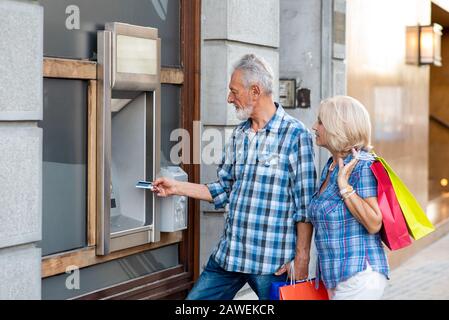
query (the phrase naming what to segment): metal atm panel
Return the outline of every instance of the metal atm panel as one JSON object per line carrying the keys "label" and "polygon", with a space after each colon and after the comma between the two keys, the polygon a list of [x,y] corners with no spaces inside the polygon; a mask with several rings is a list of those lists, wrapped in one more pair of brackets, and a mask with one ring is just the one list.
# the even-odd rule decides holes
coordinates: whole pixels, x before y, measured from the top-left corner
{"label": "metal atm panel", "polygon": [[97,255],[105,255],[111,252],[160,240],[160,233],[158,229],[159,207],[152,192],[136,188],[136,183],[141,180],[152,181],[159,171],[160,157],[160,103],[161,99],[160,88],[160,41],[157,29],[135,26],[119,23],[106,24],[106,30],[98,33],[98,68],[97,165]]}
{"label": "metal atm panel", "polygon": [[[116,233],[144,226],[146,222],[152,222],[151,210],[153,198],[146,193],[139,189],[135,188],[136,181],[136,177],[140,177],[144,180],[153,180],[152,169],[153,160],[151,156],[153,152],[152,144],[153,132],[146,129],[152,127],[151,93],[143,93],[119,110],[112,110],[112,116],[111,139],[113,143],[111,146],[112,157],[111,166],[112,182],[111,203],[111,233]],[[147,150],[151,151],[147,155]]]}

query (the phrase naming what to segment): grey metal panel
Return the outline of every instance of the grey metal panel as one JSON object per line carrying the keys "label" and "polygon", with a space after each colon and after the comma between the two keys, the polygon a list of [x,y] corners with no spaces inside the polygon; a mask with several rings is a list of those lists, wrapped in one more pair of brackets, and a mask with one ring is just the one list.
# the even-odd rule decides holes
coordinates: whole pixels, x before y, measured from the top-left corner
{"label": "grey metal panel", "polygon": [[110,68],[104,67],[111,64],[111,59],[110,55],[106,53],[110,47],[111,37],[111,33],[107,31],[98,33],[98,50],[99,50],[97,70],[98,79],[97,84],[97,214],[96,251],[98,255],[103,255],[109,252],[110,218],[110,209],[111,205],[110,190],[111,177],[110,166],[110,158],[111,150],[110,139],[102,139],[111,132],[111,116],[110,112],[111,104],[110,78],[111,80]]}
{"label": "grey metal panel", "polygon": [[78,80],[44,79],[44,120],[37,124],[43,129],[43,232],[41,245],[43,255],[75,249],[86,246],[86,210],[87,204],[86,189],[87,137],[87,82]]}
{"label": "grey metal panel", "polygon": [[112,114],[111,146],[112,154],[112,181],[116,203],[116,207],[111,209],[111,216],[118,215],[125,215],[139,222],[141,227],[145,224],[145,218],[143,215],[145,211],[145,190],[135,188],[135,184],[140,180],[145,180],[145,160],[146,138],[144,134],[146,125],[146,94],[142,94],[131,102],[119,112]]}
{"label": "grey metal panel", "polygon": [[[105,27],[107,30],[112,32],[112,73],[111,86],[113,90],[151,91],[158,89],[160,85],[161,55],[161,39],[158,38],[158,30],[154,28],[136,26],[122,23],[112,22],[114,23],[108,23]],[[156,40],[157,46],[157,57],[156,66],[157,74],[151,75],[131,73],[133,74],[118,72],[117,63],[117,55],[118,51],[117,44],[117,36],[122,35],[132,37]]]}
{"label": "grey metal panel", "polygon": [[[152,149],[153,157],[151,158],[153,162],[152,165],[153,170],[152,175],[153,181],[157,175],[160,171],[161,165],[161,129],[162,131],[161,123],[162,115],[161,117],[162,109],[162,87],[160,83],[153,95],[153,102],[155,107],[152,121],[153,125],[154,143],[151,148]],[[147,198],[151,197],[153,202],[152,201],[152,206],[154,213],[152,216],[153,219],[151,223],[153,224],[152,241],[156,242],[160,241],[160,231],[159,227],[160,223],[160,207],[156,199],[156,195],[147,193]],[[147,167],[147,175],[150,171],[150,167]],[[150,159],[150,155],[147,154],[147,159]],[[147,217],[149,216],[149,212],[147,210]],[[151,132],[147,130],[147,135]],[[150,150],[150,149],[147,149],[147,153]],[[147,177],[147,181],[148,179],[151,177]],[[149,165],[149,162],[146,163]],[[147,136],[147,140],[149,137]]]}
{"label": "grey metal panel", "polygon": [[[146,0],[56,0],[38,0],[44,8],[44,56],[51,56],[84,59],[96,59],[97,45],[97,31],[103,30],[106,23],[115,21],[142,26],[157,28],[159,32],[159,36],[162,40],[162,66],[180,66],[180,0],[160,0],[156,1]],[[69,30],[66,26],[66,20],[71,18],[71,11],[67,15],[66,10],[71,4],[79,7],[80,29]]]}
{"label": "grey metal panel", "polygon": [[109,31],[115,32],[116,34],[129,35],[129,36],[145,38],[150,39],[158,39],[158,29],[127,24],[119,22],[110,22],[105,25],[105,29]]}
{"label": "grey metal panel", "polygon": [[[97,156],[97,194],[98,198],[97,215],[97,255],[104,255],[119,248],[125,248],[160,240],[158,229],[153,228],[147,237],[138,237],[131,234],[147,230],[148,226],[157,222],[159,206],[155,206],[153,193],[135,188],[136,183],[140,180],[152,181],[159,170],[160,162],[160,135],[161,87],[159,81],[155,83],[142,82],[146,88],[145,92],[139,92],[139,87],[134,88],[135,81],[139,80],[138,75],[134,75],[130,82],[122,82],[119,87],[126,90],[112,90],[111,75],[114,71],[113,64],[113,57],[114,53],[113,44],[116,34],[110,31],[100,31],[98,35],[98,79]],[[115,24],[109,24],[107,28],[117,30],[117,27],[125,27],[125,33],[133,34],[131,25]],[[156,79],[160,78],[160,41],[158,41],[157,62],[157,70]],[[135,33],[152,33],[158,31],[150,28],[146,30],[138,26]],[[121,241],[116,241],[119,232]],[[111,244],[111,238],[114,238],[114,245]],[[143,239],[140,244],[136,239]],[[128,84],[132,87],[122,87]]]}
{"label": "grey metal panel", "polygon": [[[106,143],[111,144],[111,159],[112,187],[114,191],[114,208],[111,204],[110,216],[111,222],[110,228],[112,238],[116,238],[116,234],[120,233],[121,240],[111,243],[110,252],[120,249],[155,241],[153,232],[147,233],[146,237],[137,237],[130,234],[132,232],[139,233],[155,222],[153,217],[156,212],[154,205],[154,196],[151,192],[135,188],[136,183],[140,180],[154,181],[155,174],[159,169],[156,162],[158,151],[154,146],[159,145],[160,134],[154,134],[160,129],[155,119],[160,111],[159,94],[160,88],[155,92],[142,93],[119,111],[112,114],[111,141]],[[127,236],[122,233],[127,230],[131,230]],[[139,244],[136,239],[142,239]],[[154,235],[158,241],[159,236]]]}

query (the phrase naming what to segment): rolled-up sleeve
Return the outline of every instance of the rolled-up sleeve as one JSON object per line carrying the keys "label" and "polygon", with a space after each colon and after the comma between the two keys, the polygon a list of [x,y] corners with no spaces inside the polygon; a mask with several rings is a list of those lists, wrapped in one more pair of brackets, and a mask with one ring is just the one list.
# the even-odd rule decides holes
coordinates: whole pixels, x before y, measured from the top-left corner
{"label": "rolled-up sleeve", "polygon": [[370,168],[373,161],[360,161],[356,168],[358,174],[354,175],[359,179],[353,183],[354,188],[359,196],[362,198],[377,197],[377,180],[374,175]]}
{"label": "rolled-up sleeve", "polygon": [[222,163],[218,166],[217,171],[218,180],[214,182],[206,184],[211,194],[215,208],[216,209],[224,208],[229,201],[230,195],[234,181],[233,154],[233,140],[234,134],[226,146],[225,146],[222,158]]}
{"label": "rolled-up sleeve", "polygon": [[294,222],[310,222],[307,216],[307,207],[312,197],[316,190],[316,181],[317,177],[314,160],[314,152],[311,132],[306,131],[299,134],[298,138],[292,147],[289,157],[290,171],[293,187],[293,198],[295,206],[295,211],[293,215]]}

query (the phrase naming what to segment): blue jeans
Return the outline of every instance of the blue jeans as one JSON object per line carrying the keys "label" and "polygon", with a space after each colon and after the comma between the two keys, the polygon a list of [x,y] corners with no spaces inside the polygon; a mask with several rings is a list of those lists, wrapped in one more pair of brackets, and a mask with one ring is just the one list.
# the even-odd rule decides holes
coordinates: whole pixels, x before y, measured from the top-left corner
{"label": "blue jeans", "polygon": [[277,276],[273,274],[264,275],[254,274],[248,274],[237,272],[229,272],[220,267],[216,261],[211,257],[209,260],[207,265],[192,289],[189,293],[186,299],[189,300],[232,300],[238,291],[239,291],[247,282],[261,300],[269,300],[270,287],[272,282],[285,281],[286,275]]}

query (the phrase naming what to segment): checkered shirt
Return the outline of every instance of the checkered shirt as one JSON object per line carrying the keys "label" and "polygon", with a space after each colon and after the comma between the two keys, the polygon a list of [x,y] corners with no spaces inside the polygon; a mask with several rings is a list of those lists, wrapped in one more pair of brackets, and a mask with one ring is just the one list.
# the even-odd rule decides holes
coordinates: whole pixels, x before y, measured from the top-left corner
{"label": "checkered shirt", "polygon": [[252,140],[250,136],[251,120],[246,121],[236,127],[224,151],[222,162],[217,171],[219,180],[207,185],[212,196],[215,208],[222,208],[229,203],[229,211],[226,217],[224,232],[212,256],[221,267],[228,271],[255,274],[272,274],[283,264],[293,259],[295,255],[296,239],[296,222],[309,222],[307,216],[307,207],[316,187],[316,176],[312,138],[311,134],[301,122],[288,115],[280,105],[276,104],[277,110],[275,114],[265,127],[257,132]]}
{"label": "checkered shirt", "polygon": [[[389,267],[379,233],[373,235],[368,233],[364,226],[357,221],[344,203],[339,193],[337,178],[339,169],[338,165],[330,174],[330,180],[325,190],[319,196],[318,191],[314,194],[308,209],[308,216],[313,224],[315,231],[315,243],[317,248],[319,273],[324,283],[327,288],[335,288],[341,282],[366,269],[368,261],[373,270],[383,274],[389,277]],[[364,160],[359,160],[350,177],[349,182],[361,198],[377,197],[377,181],[370,168],[374,160],[372,155],[362,151],[361,156]],[[320,185],[324,182],[327,176],[332,159],[330,158],[322,173]],[[352,154],[343,161],[346,165],[352,158]]]}

